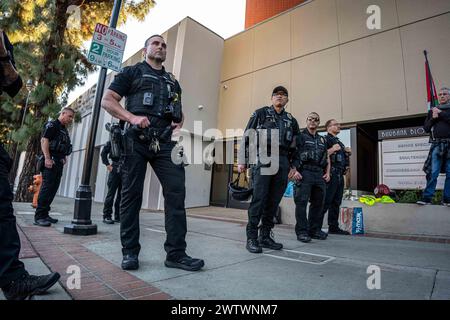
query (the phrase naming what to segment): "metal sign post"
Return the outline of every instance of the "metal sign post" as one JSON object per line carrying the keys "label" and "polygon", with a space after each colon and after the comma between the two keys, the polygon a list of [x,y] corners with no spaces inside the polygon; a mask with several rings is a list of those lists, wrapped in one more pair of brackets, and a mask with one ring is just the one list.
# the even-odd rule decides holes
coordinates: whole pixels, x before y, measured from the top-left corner
{"label": "metal sign post", "polygon": [[[97,233],[97,225],[93,224],[91,220],[92,196],[92,191],[90,185],[90,181],[95,142],[100,111],[106,76],[107,68],[119,71],[122,60],[123,52],[125,46],[126,36],[114,29],[116,27],[122,1],[120,0],[115,0],[109,27],[99,24],[97,26],[94,34],[94,38],[88,58],[92,63],[99,61],[102,67],[100,73],[96,91],[95,103],[93,107],[92,122],[89,132],[83,169],[82,181],[76,192],[74,215],[72,223],[64,227],[64,233],[76,235],[92,235]],[[94,61],[89,58],[92,54]],[[95,37],[101,35],[101,39]]]}

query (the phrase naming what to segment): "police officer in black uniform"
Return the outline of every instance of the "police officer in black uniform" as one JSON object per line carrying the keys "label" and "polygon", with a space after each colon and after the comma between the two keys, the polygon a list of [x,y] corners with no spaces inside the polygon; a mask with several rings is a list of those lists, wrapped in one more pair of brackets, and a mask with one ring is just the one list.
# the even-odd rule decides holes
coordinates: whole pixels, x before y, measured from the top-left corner
{"label": "police officer in black uniform", "polygon": [[349,168],[349,163],[350,149],[345,147],[345,145],[341,142],[337,136],[340,132],[340,124],[334,119],[329,119],[325,125],[328,133],[325,137],[326,142],[331,165],[330,180],[327,185],[325,201],[321,219],[322,223],[325,214],[328,210],[328,223],[329,227],[328,232],[330,234],[334,234],[349,235],[350,233],[339,228],[338,217],[339,219],[339,211],[342,200],[344,188],[344,177]]}
{"label": "police officer in black uniform", "polygon": [[[299,135],[297,141],[297,148],[294,159],[294,164],[299,174],[294,177],[296,181],[296,185],[294,189],[294,201],[296,205],[295,213],[296,217],[296,221],[295,230],[298,240],[304,242],[310,242],[311,238],[325,240],[328,235],[321,230],[322,224],[321,218],[323,207],[326,189],[325,183],[329,181],[329,172],[330,168],[328,158],[327,148],[325,138],[321,136],[316,132],[321,119],[317,113],[313,112],[307,116],[307,123],[306,128]],[[308,201],[310,202],[309,213],[307,218],[306,211]]]}
{"label": "police officer in black uniform", "polygon": [[[166,43],[162,36],[154,35],[147,39],[144,50],[145,60],[133,66],[126,67],[117,75],[104,96],[102,102],[102,107],[113,116],[125,123],[126,141],[122,158],[123,164],[121,168],[122,176],[122,198],[120,206],[121,237],[123,258],[122,265],[123,270],[133,270],[139,268],[138,255],[140,251],[139,236],[139,212],[141,207],[143,187],[148,161],[158,177],[163,189],[165,212],[165,227],[167,236],[164,246],[166,254],[165,267],[179,268],[190,271],[200,270],[204,265],[204,260],[192,258],[186,254],[186,245],[185,238],[187,230],[185,204],[185,173],[183,164],[172,160],[171,154],[175,144],[171,139],[172,128],[181,127],[183,120],[181,109],[181,89],[179,83],[170,73],[166,72],[162,64],[166,57]],[[123,96],[126,97],[124,110],[119,103]]]}
{"label": "police officer in black uniform", "polygon": [[[102,150],[101,155],[102,163],[106,166],[109,173],[108,176],[108,183],[107,181],[108,191],[104,202],[103,215],[103,222],[107,224],[113,224],[120,221],[120,211],[121,189],[120,163],[119,158],[114,158],[111,152],[111,141],[108,141]],[[113,206],[114,204],[114,221],[112,220]],[[109,161],[110,158],[111,164]]]}
{"label": "police officer in black uniform", "polygon": [[[8,179],[8,174],[12,165],[12,160],[0,142],[0,286],[7,300],[20,300],[28,298],[36,294],[41,294],[45,292],[57,282],[60,276],[57,272],[46,275],[38,276],[30,275],[26,270],[23,263],[19,259],[20,247],[20,239],[17,231],[16,220],[12,204],[13,196]],[[22,80],[15,68],[13,52],[13,47],[6,35],[1,29],[0,31],[0,95],[4,91],[13,98],[19,92],[22,86]]]}
{"label": "police officer in black uniform", "polygon": [[59,221],[49,216],[50,206],[55,196],[60,184],[64,166],[67,161],[67,157],[72,151],[72,147],[69,135],[66,127],[73,122],[74,112],[70,107],[64,107],[56,120],[52,120],[47,123],[42,134],[41,143],[41,149],[43,153],[41,160],[42,185],[39,193],[37,207],[35,213],[35,220],[34,224],[38,226],[49,227],[52,223],[56,223]]}
{"label": "police officer in black uniform", "polygon": [[[279,86],[273,89],[272,98],[272,105],[257,109],[252,115],[247,125],[240,149],[238,172],[244,172],[251,161],[255,164],[252,168],[253,191],[251,203],[248,210],[247,238],[246,249],[252,253],[261,253],[263,247],[275,250],[281,250],[283,245],[274,241],[271,231],[274,226],[273,220],[287,185],[288,177],[294,173],[295,169],[291,171],[291,162],[289,154],[295,146],[294,137],[300,132],[296,119],[284,109],[288,101],[288,92],[286,88]],[[279,144],[278,155],[267,154],[273,158],[277,155],[279,164],[278,171],[271,174],[263,172],[270,164],[263,164],[260,157],[258,162],[250,159],[252,152],[249,148],[253,148],[257,145],[250,141],[252,136],[248,134],[250,129],[257,132],[259,147],[262,143],[267,143],[267,150],[271,151],[271,131],[276,130],[279,134]],[[267,141],[263,141],[263,130],[267,130]],[[258,225],[262,219],[262,223],[258,237]],[[257,151],[252,153],[256,155]]]}

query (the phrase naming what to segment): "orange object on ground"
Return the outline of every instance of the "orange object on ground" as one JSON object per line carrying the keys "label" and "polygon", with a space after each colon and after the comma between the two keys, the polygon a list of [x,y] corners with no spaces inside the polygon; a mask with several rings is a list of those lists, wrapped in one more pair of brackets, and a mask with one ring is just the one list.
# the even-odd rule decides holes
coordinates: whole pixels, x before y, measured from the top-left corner
{"label": "orange object on ground", "polygon": [[30,185],[28,189],[28,191],[34,193],[32,205],[33,208],[37,208],[37,204],[39,192],[42,184],[42,175],[40,174],[33,176],[33,185]]}

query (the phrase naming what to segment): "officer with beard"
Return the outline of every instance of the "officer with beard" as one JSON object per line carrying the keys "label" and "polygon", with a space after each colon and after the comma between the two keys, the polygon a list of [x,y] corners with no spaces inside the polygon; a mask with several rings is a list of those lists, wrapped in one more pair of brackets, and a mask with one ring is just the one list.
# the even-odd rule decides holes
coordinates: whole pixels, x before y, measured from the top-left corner
{"label": "officer with beard", "polygon": [[[321,230],[322,224],[321,218],[326,189],[326,183],[330,178],[330,168],[325,138],[319,135],[317,131],[320,121],[319,115],[312,111],[307,117],[307,123],[306,128],[299,135],[297,141],[297,148],[294,159],[294,164],[298,172],[293,178],[297,182],[294,191],[294,200],[296,207],[295,211],[296,221],[295,230],[298,240],[302,242],[310,242],[311,238],[323,240],[327,239],[327,234]],[[308,202],[310,202],[309,213],[307,218],[306,210]]]}
{"label": "officer with beard", "polygon": [[340,206],[342,202],[344,187],[344,177],[349,168],[349,164],[350,148],[346,148],[337,136],[340,132],[340,124],[334,119],[329,119],[325,125],[328,133],[325,137],[331,164],[330,179],[329,183],[327,184],[325,202],[322,214],[321,221],[323,221],[324,214],[328,211],[328,224],[329,226],[328,233],[332,234],[349,235],[350,233],[339,228],[339,224],[338,222]]}
{"label": "officer with beard", "polygon": [[[164,246],[166,253],[165,267],[178,268],[190,271],[199,271],[204,265],[204,260],[187,256],[185,238],[187,230],[185,203],[185,172],[183,164],[177,164],[172,161],[171,153],[176,144],[171,141],[172,129],[182,126],[183,118],[181,107],[181,87],[173,75],[165,71],[163,64],[166,58],[166,43],[163,37],[159,35],[154,35],[146,40],[144,50],[145,60],[133,66],[125,67],[115,78],[103,97],[102,106],[111,115],[125,123],[126,139],[122,157],[123,165],[121,169],[122,175],[122,197],[120,207],[120,231],[123,257],[122,264],[122,270],[134,270],[139,268],[138,256],[141,248],[139,241],[139,213],[142,203],[142,196],[147,163],[150,163],[162,186],[164,196],[166,240]],[[118,102],[125,96],[125,110]]]}

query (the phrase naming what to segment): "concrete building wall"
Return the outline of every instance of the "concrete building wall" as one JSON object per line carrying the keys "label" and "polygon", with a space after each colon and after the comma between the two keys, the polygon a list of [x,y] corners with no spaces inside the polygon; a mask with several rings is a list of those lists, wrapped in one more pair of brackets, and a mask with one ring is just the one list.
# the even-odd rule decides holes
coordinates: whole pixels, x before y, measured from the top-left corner
{"label": "concrete building wall", "polygon": [[[344,123],[368,121],[426,114],[424,61],[423,50],[427,49],[436,86],[450,85],[450,73],[449,69],[450,43],[447,36],[450,29],[450,1],[367,0],[312,0],[243,32],[225,41],[220,93],[219,128],[244,128],[249,115],[254,109],[270,103],[271,88],[279,84],[285,85],[291,93],[288,108],[298,119],[302,127],[308,111],[317,110],[322,119],[335,118]],[[365,24],[369,15],[365,12],[369,5],[378,5],[381,10],[381,30],[369,30]],[[229,115],[241,114],[238,118]]]}

